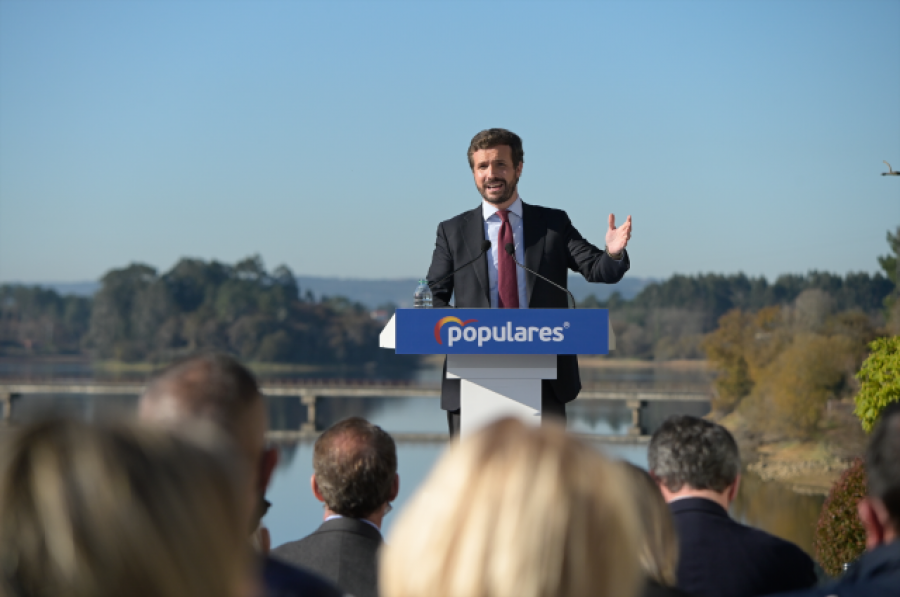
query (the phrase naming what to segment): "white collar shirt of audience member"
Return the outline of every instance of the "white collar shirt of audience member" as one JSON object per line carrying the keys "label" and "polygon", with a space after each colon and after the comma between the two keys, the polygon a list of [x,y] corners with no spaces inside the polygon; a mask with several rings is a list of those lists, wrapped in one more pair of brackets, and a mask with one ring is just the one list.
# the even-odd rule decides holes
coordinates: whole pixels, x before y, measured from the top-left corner
{"label": "white collar shirt of audience member", "polygon": [[[366,519],[356,519],[362,522],[366,523],[375,529],[380,533],[382,532],[379,527],[374,523]],[[325,518],[323,522],[327,522],[332,520],[344,518],[344,516],[338,514],[334,514]]]}

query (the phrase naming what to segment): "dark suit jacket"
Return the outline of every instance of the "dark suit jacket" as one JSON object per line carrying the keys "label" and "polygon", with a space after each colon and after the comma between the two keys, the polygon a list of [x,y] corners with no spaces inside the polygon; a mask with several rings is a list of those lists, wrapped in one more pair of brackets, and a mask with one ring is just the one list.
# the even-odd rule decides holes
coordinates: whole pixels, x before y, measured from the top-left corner
{"label": "dark suit jacket", "polygon": [[[574,227],[564,211],[523,203],[523,230],[525,253],[524,265],[565,288],[569,270],[579,272],[590,282],[617,283],[631,266],[626,252],[621,262],[613,260],[603,251],[586,241]],[[435,247],[427,280],[439,281],[461,265],[477,257],[484,239],[484,222],[481,204],[476,208],[443,222],[438,226]],[[446,307],[455,292],[455,306],[463,308],[490,308],[490,291],[486,256],[432,288],[435,307]],[[576,355],[559,355],[556,380],[548,382],[556,399],[564,403],[576,399],[581,387]],[[519,270],[518,275],[526,275],[528,308],[567,308],[569,303],[566,293],[529,273]],[[444,374],[442,385],[441,407],[446,410],[457,410],[460,403],[460,380],[448,380]]]}
{"label": "dark suit jacket", "polygon": [[887,597],[900,597],[900,540],[879,547],[862,555],[839,580],[814,590],[795,592],[780,597],[824,597],[834,595],[841,597],[866,597],[870,596]]}
{"label": "dark suit jacket", "polygon": [[309,571],[298,568],[270,557],[263,559],[263,580],[265,597],[343,597],[344,592],[327,580]]}
{"label": "dark suit jacket", "polygon": [[356,597],[376,597],[378,584],[377,565],[377,552],[382,542],[382,535],[368,523],[353,518],[338,518],[324,522],[315,532],[303,539],[281,545],[272,552],[273,556],[290,563],[313,571],[336,583],[340,588]]}
{"label": "dark suit jacket", "polygon": [[694,597],[677,588],[662,585],[652,580],[646,580],[641,597]]}
{"label": "dark suit jacket", "polygon": [[686,498],[669,503],[679,538],[678,588],[700,597],[752,597],[771,593],[812,587],[817,582],[813,563],[810,557],[797,546],[760,530],[743,525],[731,519],[726,510],[711,500],[700,498]]}

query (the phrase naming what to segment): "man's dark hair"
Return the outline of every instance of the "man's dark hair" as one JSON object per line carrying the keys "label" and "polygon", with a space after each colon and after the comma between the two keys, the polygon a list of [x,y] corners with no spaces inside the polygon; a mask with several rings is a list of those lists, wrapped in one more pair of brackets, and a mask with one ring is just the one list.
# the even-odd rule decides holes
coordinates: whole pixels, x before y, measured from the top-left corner
{"label": "man's dark hair", "polygon": [[885,408],[873,431],[867,451],[865,464],[866,468],[868,494],[884,503],[894,525],[900,527],[900,403],[894,403]]}
{"label": "man's dark hair", "polygon": [[675,492],[680,490],[686,485],[694,489],[708,489],[721,493],[736,480],[740,470],[740,459],[738,447],[732,435],[722,426],[696,417],[685,415],[676,415],[668,418],[653,435],[648,450],[649,471],[670,491]]}
{"label": "man's dark hair", "polygon": [[474,169],[473,154],[478,150],[495,148],[501,146],[508,146],[511,148],[513,167],[518,169],[518,165],[523,161],[524,155],[521,138],[514,133],[505,129],[495,128],[491,128],[480,132],[474,136],[471,142],[467,153],[470,169]]}
{"label": "man's dark hair", "polygon": [[256,380],[252,373],[233,357],[220,353],[202,353],[177,360],[151,378],[144,395],[146,399],[157,399],[167,395],[177,398],[194,415],[214,422],[233,435],[237,435],[237,429],[248,408],[262,397]]}
{"label": "man's dark hair", "polygon": [[379,427],[359,417],[353,417],[338,422],[327,430],[317,439],[314,449],[313,465],[317,484],[329,509],[340,515],[360,519],[369,516],[391,499],[391,493],[397,469],[396,447],[393,438]]}

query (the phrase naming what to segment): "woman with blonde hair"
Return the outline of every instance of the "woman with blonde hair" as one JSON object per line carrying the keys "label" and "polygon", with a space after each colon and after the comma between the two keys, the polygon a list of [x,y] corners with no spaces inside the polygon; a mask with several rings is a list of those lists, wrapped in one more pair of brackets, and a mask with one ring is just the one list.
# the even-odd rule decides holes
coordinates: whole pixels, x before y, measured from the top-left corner
{"label": "woman with blonde hair", "polygon": [[676,532],[670,511],[656,483],[647,471],[625,461],[619,463],[625,474],[638,515],[640,534],[638,553],[641,566],[646,583],[642,597],[686,597],[687,594],[675,588],[677,582],[678,544]]}
{"label": "woman with blonde hair", "polygon": [[[243,597],[251,592],[250,552],[243,523],[250,506],[239,492],[238,472],[233,470],[229,452],[207,448],[180,435],[128,425],[94,426],[71,420],[54,419],[35,423],[14,431],[0,449],[0,594],[12,597]],[[208,437],[206,428],[199,434]]]}
{"label": "woman with blonde hair", "polygon": [[402,514],[383,550],[380,573],[381,596],[389,597],[633,597],[640,586],[635,519],[620,469],[591,447],[567,435],[561,426],[529,427],[510,419],[495,423],[451,446]]}

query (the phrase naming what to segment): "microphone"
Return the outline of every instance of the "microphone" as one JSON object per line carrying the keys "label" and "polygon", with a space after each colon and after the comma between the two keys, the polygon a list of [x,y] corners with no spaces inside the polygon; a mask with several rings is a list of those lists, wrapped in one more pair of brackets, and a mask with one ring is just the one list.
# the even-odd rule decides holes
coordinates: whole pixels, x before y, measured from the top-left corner
{"label": "microphone", "polygon": [[428,282],[429,289],[447,280],[461,270],[469,266],[483,256],[491,247],[492,243],[488,240],[484,240],[480,247],[480,253],[475,258],[456,269],[446,276],[435,282]]}
{"label": "microphone", "polygon": [[566,288],[533,271],[517,261],[515,258],[515,249],[513,243],[507,243],[505,246],[505,251],[519,267],[567,293],[572,300],[572,309],[577,308],[575,299],[571,292]]}

